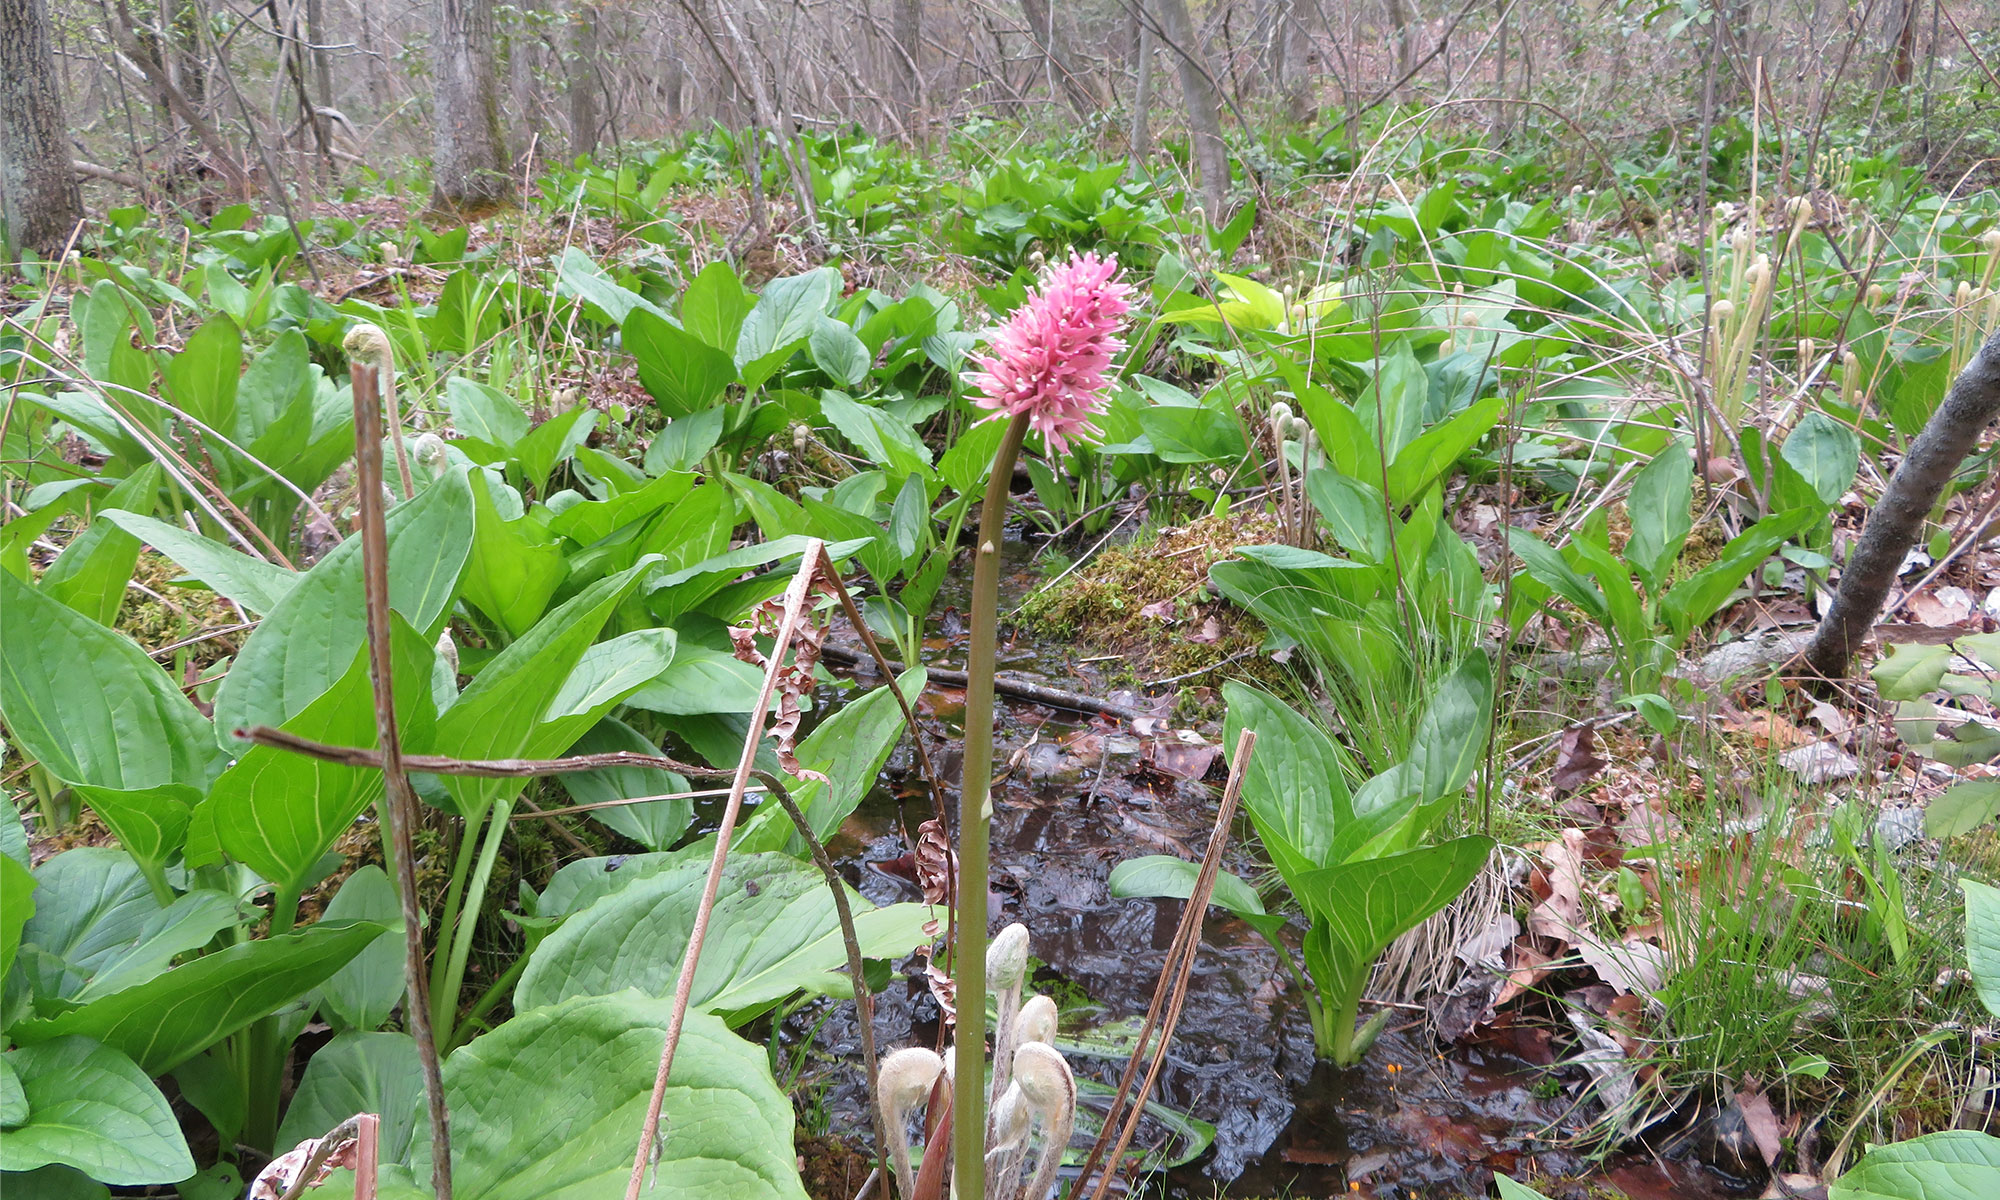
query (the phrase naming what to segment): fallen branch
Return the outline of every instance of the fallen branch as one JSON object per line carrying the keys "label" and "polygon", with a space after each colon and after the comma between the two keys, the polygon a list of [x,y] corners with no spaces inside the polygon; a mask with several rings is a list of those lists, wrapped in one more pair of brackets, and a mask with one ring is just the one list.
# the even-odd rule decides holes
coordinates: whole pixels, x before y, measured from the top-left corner
{"label": "fallen branch", "polygon": [[136,191],[145,192],[147,188],[145,183],[136,176],[84,160],[72,160],[72,170],[79,176],[117,184]]}
{"label": "fallen branch", "polygon": [[[1127,721],[1152,715],[1136,707],[1031,682],[1012,675],[995,674],[994,687],[996,692],[1037,703],[1082,712],[1101,712]],[[926,667],[929,684],[964,687],[970,679],[965,672],[947,668]],[[863,662],[866,656],[851,648],[829,643],[822,648],[822,657],[852,665]],[[896,674],[906,669],[900,661],[882,659],[877,662],[877,669]]]}
{"label": "fallen branch", "polygon": [[1842,574],[1835,598],[1803,656],[1803,664],[1812,674],[1829,681],[1844,678],[1853,657],[1870,632],[1905,559],[1948,483],[2000,410],[2000,332],[1995,332],[1954,380],[1942,403],[1910,446],[1869,517]]}

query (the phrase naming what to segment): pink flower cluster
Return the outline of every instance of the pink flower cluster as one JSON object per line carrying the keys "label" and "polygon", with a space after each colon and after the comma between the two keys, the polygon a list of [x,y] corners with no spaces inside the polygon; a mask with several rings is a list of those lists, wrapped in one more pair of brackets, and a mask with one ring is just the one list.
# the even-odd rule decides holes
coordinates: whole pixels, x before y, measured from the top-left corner
{"label": "pink flower cluster", "polygon": [[1112,359],[1125,345],[1117,336],[1128,308],[1129,286],[1115,279],[1119,268],[1115,257],[1072,253],[1070,260],[1049,270],[1039,291],[1032,293],[992,338],[990,354],[975,358],[980,369],[970,380],[980,393],[974,400],[980,407],[1011,416],[1028,413],[1032,429],[1043,434],[1053,452],[1066,453],[1071,438],[1095,432],[1088,421],[1100,409]]}

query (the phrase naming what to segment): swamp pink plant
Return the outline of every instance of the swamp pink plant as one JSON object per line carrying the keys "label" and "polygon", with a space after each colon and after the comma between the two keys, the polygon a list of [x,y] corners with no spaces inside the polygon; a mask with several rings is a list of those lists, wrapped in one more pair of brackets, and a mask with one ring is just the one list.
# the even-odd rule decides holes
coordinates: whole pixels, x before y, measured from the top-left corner
{"label": "swamp pink plant", "polygon": [[1096,432],[1088,423],[1102,405],[1109,366],[1125,345],[1117,336],[1129,307],[1129,286],[1117,280],[1117,258],[1074,253],[1068,262],[1050,270],[1041,288],[1027,299],[993,335],[990,353],[975,358],[980,370],[971,376],[977,406],[1012,417],[1025,415],[1033,431],[1043,434],[1054,453],[1067,453],[1071,439]]}
{"label": "swamp pink plant", "polygon": [[[974,403],[1008,420],[984,494],[971,597],[962,785],[959,806],[959,874],[953,960],[959,1013],[969,1015],[970,1026],[959,1031],[953,1071],[954,1157],[960,1165],[985,1162],[987,1105],[983,1017],[986,1005],[987,889],[993,723],[993,677],[997,636],[999,550],[1015,462],[1029,429],[1042,433],[1052,451],[1065,453],[1071,440],[1091,433],[1090,419],[1101,409],[1113,357],[1125,348],[1118,335],[1128,309],[1128,286],[1118,281],[1116,257],[1074,252],[1068,261],[1047,271],[1041,284],[993,336],[989,353],[976,359]],[[957,1180],[958,1200],[984,1200],[984,1172],[964,1169]]]}

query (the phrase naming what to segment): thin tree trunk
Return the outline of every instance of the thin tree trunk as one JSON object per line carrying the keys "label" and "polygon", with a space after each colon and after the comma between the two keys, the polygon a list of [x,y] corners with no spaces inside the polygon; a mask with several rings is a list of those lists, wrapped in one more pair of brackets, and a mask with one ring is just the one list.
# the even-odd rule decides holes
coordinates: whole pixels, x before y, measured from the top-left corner
{"label": "thin tree trunk", "polygon": [[332,71],[329,52],[325,48],[330,40],[326,26],[325,0],[306,0],[306,24],[307,40],[311,45],[310,58],[314,104],[323,107],[333,107],[332,92]]}
{"label": "thin tree trunk", "polygon": [[1162,36],[1176,56],[1182,94],[1192,134],[1195,161],[1204,211],[1211,223],[1221,224],[1230,182],[1229,157],[1220,121],[1220,99],[1205,63],[1198,58],[1200,50],[1186,0],[1152,0]]}
{"label": "thin tree trunk", "polygon": [[1150,137],[1149,124],[1154,66],[1155,38],[1152,22],[1148,20],[1139,20],[1138,47],[1135,57],[1135,70],[1136,78],[1129,137],[1130,154],[1135,167],[1142,167],[1150,152]]}
{"label": "thin tree trunk", "polygon": [[923,85],[920,65],[922,44],[921,40],[922,0],[894,0],[891,30],[899,61],[900,98],[915,114],[924,107]]}
{"label": "thin tree trunk", "polygon": [[1029,28],[1030,35],[1041,52],[1052,90],[1060,90],[1069,106],[1077,116],[1086,119],[1095,116],[1100,106],[1098,98],[1092,94],[1085,80],[1070,60],[1061,42],[1057,8],[1050,0],[1020,0],[1020,6]]}
{"label": "thin tree trunk", "polygon": [[0,135],[0,245],[11,263],[22,246],[51,255],[62,250],[82,215],[81,197],[69,150],[45,0],[0,0]]}
{"label": "thin tree trunk", "polygon": [[1910,447],[1869,518],[1843,572],[1835,598],[1804,655],[1806,665],[1820,677],[1831,680],[1845,677],[1852,657],[1869,635],[1908,551],[1916,544],[1927,518],[1967,455],[1975,448],[1987,425],[2000,415],[2000,332],[1994,333],[1953,382],[1945,398]]}
{"label": "thin tree trunk", "polygon": [[568,112],[570,129],[569,148],[572,156],[594,154],[598,144],[600,121],[598,101],[599,45],[599,13],[596,5],[585,0],[573,6],[570,16],[571,48],[567,71]]}
{"label": "thin tree trunk", "polygon": [[509,192],[508,157],[501,127],[494,64],[494,20],[491,0],[440,0],[435,56],[434,175],[434,205],[443,209],[475,212],[502,204]]}

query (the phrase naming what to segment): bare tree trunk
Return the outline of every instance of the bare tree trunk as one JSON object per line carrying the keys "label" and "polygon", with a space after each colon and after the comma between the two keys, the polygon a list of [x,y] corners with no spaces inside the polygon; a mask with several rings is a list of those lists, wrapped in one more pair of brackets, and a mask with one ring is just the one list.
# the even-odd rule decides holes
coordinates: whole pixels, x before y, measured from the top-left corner
{"label": "bare tree trunk", "polygon": [[893,0],[891,33],[898,53],[901,87],[898,98],[914,112],[920,111],[924,104],[921,64],[921,30],[922,0]]}
{"label": "bare tree trunk", "polygon": [[1889,75],[1892,83],[1898,86],[1907,85],[1912,79],[1913,52],[1922,0],[1897,0],[1889,15],[1890,37],[1893,47]]}
{"label": "bare tree trunk", "polygon": [[509,192],[508,157],[501,128],[494,62],[494,17],[491,0],[440,0],[435,59],[434,165],[434,205],[439,208],[475,212],[502,204]]}
{"label": "bare tree trunk", "polygon": [[326,0],[306,0],[306,34],[311,46],[310,58],[314,103],[321,107],[333,107],[330,56],[325,48],[329,41],[324,4]]}
{"label": "bare tree trunk", "polygon": [[390,82],[384,52],[376,25],[375,8],[377,0],[355,0],[361,27],[361,48],[366,57],[369,95],[375,115],[379,117],[387,113],[390,103]]}
{"label": "bare tree trunk", "polygon": [[22,246],[49,255],[61,251],[82,215],[80,192],[69,150],[45,0],[0,0],[0,245],[11,263]]}
{"label": "bare tree trunk", "polygon": [[1385,0],[1385,8],[1394,32],[1396,44],[1396,60],[1395,79],[1405,79],[1414,68],[1416,42],[1414,25],[1415,17],[1407,0]]}
{"label": "bare tree trunk", "polygon": [[1916,544],[1926,519],[1952,477],[2000,411],[2000,332],[1995,332],[1956,378],[1944,399],[1910,447],[1868,520],[1843,573],[1833,602],[1804,655],[1806,665],[1823,679],[1844,678],[1854,653],[1867,638],[1909,549]]}
{"label": "bare tree trunk", "polygon": [[1275,0],[1271,52],[1271,73],[1275,86],[1283,98],[1287,117],[1293,122],[1304,123],[1310,120],[1313,108],[1312,79],[1309,64],[1310,39],[1303,10],[1308,0]]}
{"label": "bare tree trunk", "polygon": [[1161,34],[1177,58],[1181,89],[1192,135],[1194,155],[1204,212],[1213,224],[1222,222],[1230,180],[1230,163],[1220,121],[1220,98],[1205,63],[1199,58],[1200,50],[1186,0],[1152,0]]}
{"label": "bare tree trunk", "polygon": [[1099,99],[1092,94],[1085,80],[1070,60],[1061,42],[1056,7],[1050,0],[1020,0],[1020,6],[1028,25],[1031,38],[1035,41],[1042,55],[1052,92],[1059,89],[1076,115],[1086,119],[1096,115],[1100,107]]}
{"label": "bare tree trunk", "polygon": [[567,63],[567,90],[569,125],[569,150],[572,156],[593,154],[597,148],[601,123],[598,103],[599,81],[599,11],[594,3],[584,0],[572,6],[569,16],[572,52]]}
{"label": "bare tree trunk", "polygon": [[1155,37],[1151,19],[1138,20],[1138,44],[1135,56],[1135,72],[1136,78],[1129,136],[1130,155],[1135,167],[1142,167],[1150,151],[1149,117],[1152,100],[1152,82],[1154,69]]}

